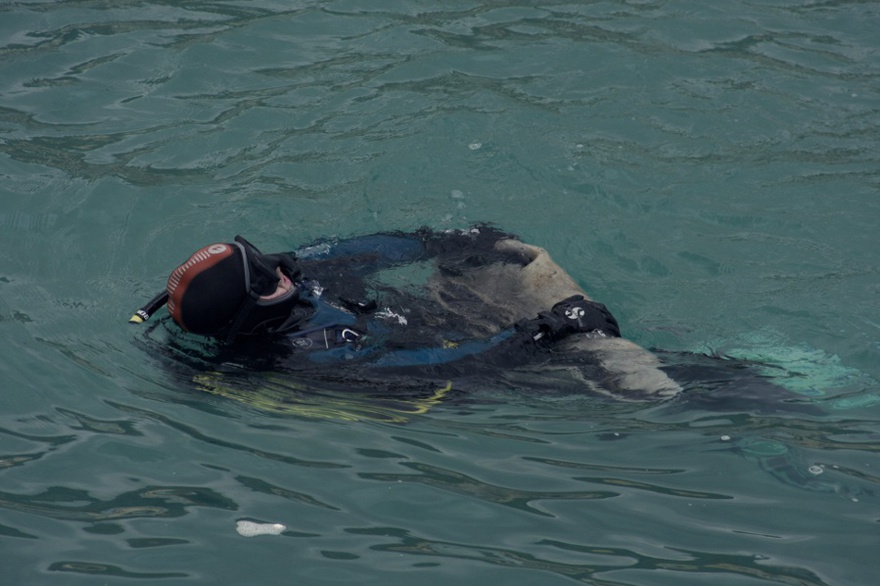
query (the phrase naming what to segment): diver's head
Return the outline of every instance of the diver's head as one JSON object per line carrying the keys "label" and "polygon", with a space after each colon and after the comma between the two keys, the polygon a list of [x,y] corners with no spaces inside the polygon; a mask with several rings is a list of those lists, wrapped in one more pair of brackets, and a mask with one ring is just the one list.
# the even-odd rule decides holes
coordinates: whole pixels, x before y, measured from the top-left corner
{"label": "diver's head", "polygon": [[196,251],[187,261],[172,272],[167,284],[168,310],[175,322],[188,332],[232,340],[238,334],[276,333],[294,328],[301,315],[297,312],[298,292],[293,283],[297,273],[294,258],[285,254],[264,255],[241,236],[236,236],[235,242],[213,244]]}

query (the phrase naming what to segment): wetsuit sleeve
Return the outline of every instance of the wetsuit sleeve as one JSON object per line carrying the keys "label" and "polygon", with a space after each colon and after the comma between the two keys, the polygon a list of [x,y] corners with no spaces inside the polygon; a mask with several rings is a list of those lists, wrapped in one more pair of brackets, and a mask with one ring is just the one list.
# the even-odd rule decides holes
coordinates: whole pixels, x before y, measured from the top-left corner
{"label": "wetsuit sleeve", "polygon": [[[378,233],[339,241],[323,241],[301,248],[293,253],[301,263],[321,263],[324,267],[330,262],[344,268],[349,275],[361,277],[387,268],[434,258],[441,260],[469,255],[481,254],[496,256],[507,254],[495,250],[495,244],[500,240],[517,238],[513,235],[487,225],[482,224],[462,230],[435,231],[425,227],[411,233],[399,232]],[[499,259],[487,258],[486,263]]]}
{"label": "wetsuit sleeve", "polygon": [[406,375],[422,377],[429,373],[442,376],[457,376],[487,369],[503,369],[517,367],[533,359],[536,354],[546,351],[546,347],[536,343],[530,336],[516,328],[510,328],[488,339],[468,341],[442,347],[427,347],[403,349],[394,349],[372,346],[356,349],[343,345],[325,351],[317,346],[317,352],[310,352],[307,359],[313,364],[330,365],[342,362],[359,363],[367,368],[390,374]]}
{"label": "wetsuit sleeve", "polygon": [[382,347],[368,347],[358,350],[347,348],[336,348],[327,352],[317,352],[309,355],[309,360],[315,363],[335,364],[342,360],[360,359],[370,368],[391,369],[400,368],[404,369],[415,368],[424,374],[423,368],[454,364],[460,367],[469,363],[468,359],[478,358],[483,363],[493,363],[492,357],[496,354],[505,356],[510,354],[513,349],[520,351],[514,363],[520,362],[526,352],[531,352],[533,346],[518,332],[512,329],[503,331],[490,339],[469,341],[443,347],[425,347],[402,349],[390,349]]}
{"label": "wetsuit sleeve", "polygon": [[508,233],[486,224],[478,224],[469,229],[459,230],[434,231],[424,227],[415,233],[424,243],[426,257],[455,257],[464,254],[499,254],[494,247],[499,240],[518,239],[515,235]]}
{"label": "wetsuit sleeve", "polygon": [[301,248],[293,253],[299,262],[304,265],[316,264],[325,267],[336,265],[347,274],[354,277],[359,277],[391,267],[419,261],[426,257],[424,242],[415,234],[395,233],[381,233],[332,242],[320,242]]}

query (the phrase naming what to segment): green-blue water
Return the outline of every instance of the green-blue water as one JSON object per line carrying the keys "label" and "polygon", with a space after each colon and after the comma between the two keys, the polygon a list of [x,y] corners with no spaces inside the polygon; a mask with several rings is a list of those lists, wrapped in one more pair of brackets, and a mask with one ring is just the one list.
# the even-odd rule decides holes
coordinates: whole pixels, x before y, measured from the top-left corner
{"label": "green-blue water", "polygon": [[[6,584],[503,584],[863,586],[876,583],[880,542],[880,319],[877,251],[880,228],[880,3],[771,0],[761,2],[251,1],[74,1],[0,3],[0,571]],[[401,423],[271,413],[221,396],[201,394],[157,365],[137,343],[143,331],[126,325],[130,312],[162,287],[169,271],[200,245],[243,234],[266,250],[287,249],[317,237],[395,229],[460,227],[489,220],[546,249],[617,316],[626,336],[645,346],[674,350],[721,350],[766,361],[827,413],[821,416],[602,403],[588,398],[499,397],[465,406],[443,404]],[[239,519],[285,524],[285,533],[247,538],[235,532]]]}

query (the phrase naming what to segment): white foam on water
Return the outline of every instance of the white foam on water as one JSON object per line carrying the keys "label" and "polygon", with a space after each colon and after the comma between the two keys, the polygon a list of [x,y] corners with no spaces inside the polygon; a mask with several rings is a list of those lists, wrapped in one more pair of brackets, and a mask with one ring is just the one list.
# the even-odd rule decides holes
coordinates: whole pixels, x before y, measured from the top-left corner
{"label": "white foam on water", "polygon": [[236,524],[236,531],[241,535],[245,537],[251,537],[261,535],[279,535],[288,528],[284,525],[279,523],[260,523],[252,521],[240,520]]}

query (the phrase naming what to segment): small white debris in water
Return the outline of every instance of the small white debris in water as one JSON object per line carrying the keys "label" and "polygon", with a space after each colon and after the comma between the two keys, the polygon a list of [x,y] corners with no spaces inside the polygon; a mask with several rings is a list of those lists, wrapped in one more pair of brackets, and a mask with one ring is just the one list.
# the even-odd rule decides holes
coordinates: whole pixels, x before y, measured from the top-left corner
{"label": "small white debris in water", "polygon": [[820,465],[811,465],[808,469],[809,473],[816,476],[820,475],[824,472],[824,468]]}
{"label": "small white debris in water", "polygon": [[279,535],[288,528],[284,525],[279,523],[259,523],[251,521],[239,520],[236,524],[236,531],[241,535],[245,537],[251,537],[259,535]]}
{"label": "small white debris in water", "polygon": [[731,440],[731,436],[727,435],[722,435],[720,438],[720,440],[724,442],[729,441]]}
{"label": "small white debris in water", "polygon": [[483,144],[479,142],[475,142],[470,144],[469,143],[468,148],[471,150],[477,150],[481,148]]}
{"label": "small white debris in water", "polygon": [[465,194],[461,191],[456,189],[451,191],[451,197],[454,199],[463,199]]}

